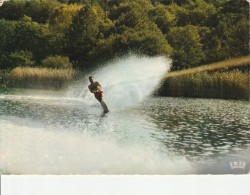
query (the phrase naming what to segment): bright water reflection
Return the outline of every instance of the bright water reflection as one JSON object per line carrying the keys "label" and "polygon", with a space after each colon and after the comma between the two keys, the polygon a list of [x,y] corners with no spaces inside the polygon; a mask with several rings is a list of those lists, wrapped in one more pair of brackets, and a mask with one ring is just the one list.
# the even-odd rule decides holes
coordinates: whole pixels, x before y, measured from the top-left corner
{"label": "bright water reflection", "polygon": [[150,99],[144,104],[142,111],[151,117],[151,121],[157,125],[156,131],[152,136],[165,144],[167,148],[176,154],[180,154],[192,157],[204,156],[208,156],[220,153],[226,153],[230,151],[236,151],[243,150],[249,147],[250,142],[249,138],[250,134],[250,108],[248,102],[216,100],[189,99],[169,98],[156,98]]}
{"label": "bright water reflection", "polygon": [[64,98],[53,96],[36,96],[0,95],[0,127],[1,155],[0,169],[2,173],[27,174],[137,174],[192,174],[209,173],[218,174],[232,172],[227,166],[230,160],[240,160],[246,162],[248,167],[250,161],[248,153],[250,148],[250,107],[248,102],[198,99],[164,98],[148,98],[138,106],[120,110],[113,110],[106,115],[102,114],[99,104],[89,104],[80,99]]}

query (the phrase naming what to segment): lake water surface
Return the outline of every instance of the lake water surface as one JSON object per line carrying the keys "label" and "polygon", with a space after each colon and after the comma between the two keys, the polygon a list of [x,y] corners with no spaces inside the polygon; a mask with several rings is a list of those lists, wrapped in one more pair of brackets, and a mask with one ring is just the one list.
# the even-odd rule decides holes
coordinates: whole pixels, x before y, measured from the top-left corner
{"label": "lake water surface", "polygon": [[[0,95],[0,166],[1,174],[207,174],[248,173],[250,160],[250,107],[249,102],[243,101],[204,99],[171,98],[149,97],[137,105],[124,108],[111,109],[110,113],[103,115],[101,108],[97,101],[88,102],[80,98],[63,97],[59,95],[17,95]],[[242,167],[231,167],[232,163],[245,165]]]}
{"label": "lake water surface", "polygon": [[132,55],[128,57],[112,61],[91,73],[101,83],[104,90],[105,101],[111,110],[104,116],[100,105],[88,90],[88,75],[84,75],[80,79],[63,91],[54,91],[20,90],[14,94],[0,95],[0,170],[2,174],[201,174],[248,173],[250,162],[250,106],[249,102],[241,101],[175,98],[159,98],[149,95],[158,87],[161,80],[168,71],[171,65],[171,59],[163,57],[147,57]]}

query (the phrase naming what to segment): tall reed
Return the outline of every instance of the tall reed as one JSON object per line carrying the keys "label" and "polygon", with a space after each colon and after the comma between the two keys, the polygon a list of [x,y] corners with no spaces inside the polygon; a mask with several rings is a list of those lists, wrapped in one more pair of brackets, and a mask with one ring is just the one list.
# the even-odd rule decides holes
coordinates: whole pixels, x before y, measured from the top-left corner
{"label": "tall reed", "polygon": [[166,77],[161,87],[158,91],[158,94],[162,96],[168,96],[189,97],[215,98],[232,99],[249,99],[249,92],[250,88],[249,83],[249,74],[246,72],[244,73],[236,70],[228,72],[212,72],[214,73],[202,72],[191,74],[179,75],[171,77]]}
{"label": "tall reed", "polygon": [[8,78],[9,82],[8,85],[9,87],[22,88],[26,88],[47,89],[60,89],[64,87],[69,83],[77,76],[77,72],[75,70],[71,69],[59,69],[41,68],[19,67],[17,67],[10,71]]}

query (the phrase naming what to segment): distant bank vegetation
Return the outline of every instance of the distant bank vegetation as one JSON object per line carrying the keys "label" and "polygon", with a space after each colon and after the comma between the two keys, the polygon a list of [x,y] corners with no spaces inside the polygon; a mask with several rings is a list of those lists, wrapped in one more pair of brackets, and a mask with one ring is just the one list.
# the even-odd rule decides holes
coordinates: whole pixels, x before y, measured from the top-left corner
{"label": "distant bank vegetation", "polygon": [[[115,0],[24,0],[11,0],[5,2],[0,8],[0,86],[13,86],[26,87],[35,82],[34,86],[41,87],[39,83],[43,78],[58,89],[65,82],[75,78],[75,70],[84,71],[92,69],[109,60],[132,52],[139,55],[156,56],[168,56],[174,61],[170,70],[181,70],[195,67],[240,56],[245,56],[249,54],[248,38],[249,34],[249,8],[248,1],[234,0]],[[174,89],[172,81],[170,89]],[[218,79],[213,75],[213,79]]]}
{"label": "distant bank vegetation", "polygon": [[244,99],[249,100],[250,90],[250,76],[248,72],[243,72],[235,70],[234,71],[220,72],[204,72],[193,74],[179,75],[172,77],[167,77],[163,82],[161,87],[157,93],[157,95],[164,96],[184,97],[205,98],[211,98],[234,99]]}
{"label": "distant bank vegetation", "polygon": [[45,89],[62,89],[62,88],[67,86],[77,77],[77,73],[75,70],[71,69],[63,69],[41,68],[33,68],[21,67],[17,67],[13,69],[12,69],[8,75],[7,80],[8,78],[8,87],[19,88],[24,88]]}
{"label": "distant bank vegetation", "polygon": [[167,73],[161,83],[159,88],[154,93],[161,96],[192,97],[211,98],[234,99],[244,99],[249,100],[250,96],[250,68],[249,64],[250,60],[250,56],[245,56],[215,63],[205,65],[198,67],[183,70],[179,71],[174,71]]}
{"label": "distant bank vegetation", "polygon": [[0,8],[0,69],[10,69],[20,66],[41,66],[41,62],[49,56],[60,56],[69,58],[73,68],[84,70],[91,68],[115,57],[124,55],[131,52],[141,55],[156,56],[162,55],[170,57],[173,61],[172,70],[180,70],[227,59],[239,56],[245,56],[249,54],[248,38],[249,34],[249,7],[247,1],[239,0],[111,0],[19,0],[11,0],[5,2]]}
{"label": "distant bank vegetation", "polygon": [[[73,69],[68,57],[64,57],[56,55],[57,56],[49,56],[42,61],[40,67],[34,66],[34,62],[28,59],[27,56],[30,54],[27,52],[22,52],[20,53],[15,53],[11,56],[13,63],[18,63],[19,65],[4,74],[0,75],[4,81],[2,81],[2,85],[6,87],[19,88],[24,88],[47,89],[60,89],[66,86],[71,82],[76,79],[79,73],[76,69]],[[24,66],[28,64],[31,66]]]}

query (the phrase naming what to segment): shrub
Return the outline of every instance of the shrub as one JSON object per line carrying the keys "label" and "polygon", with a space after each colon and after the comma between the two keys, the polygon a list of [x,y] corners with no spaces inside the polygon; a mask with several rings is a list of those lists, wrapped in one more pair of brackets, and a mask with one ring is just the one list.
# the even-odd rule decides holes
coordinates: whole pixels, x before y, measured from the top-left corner
{"label": "shrub", "polygon": [[41,65],[42,65],[43,68],[47,68],[60,69],[65,69],[72,68],[72,64],[70,62],[68,57],[56,55],[54,56],[49,56],[43,60]]}
{"label": "shrub", "polygon": [[9,67],[10,67],[14,68],[18,66],[27,67],[33,66],[36,63],[33,60],[33,56],[32,52],[28,51],[20,50],[22,51],[17,51],[10,53],[9,58],[8,56],[8,61]]}

